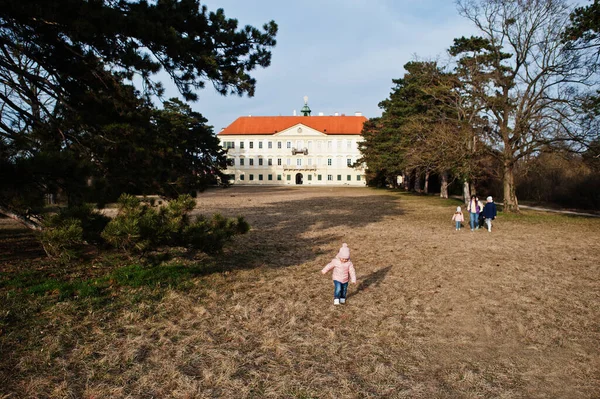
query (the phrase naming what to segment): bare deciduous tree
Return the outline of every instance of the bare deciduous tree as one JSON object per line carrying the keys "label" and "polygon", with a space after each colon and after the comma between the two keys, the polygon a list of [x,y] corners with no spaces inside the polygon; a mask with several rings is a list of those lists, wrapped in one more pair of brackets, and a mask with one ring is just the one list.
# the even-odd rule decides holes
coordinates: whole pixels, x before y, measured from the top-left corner
{"label": "bare deciduous tree", "polygon": [[504,211],[519,212],[518,203],[515,191],[514,170],[517,162],[522,158],[558,143],[565,144],[579,139],[581,134],[575,121],[577,114],[574,107],[578,98],[578,89],[587,83],[591,72],[585,65],[579,53],[565,50],[561,38],[569,23],[570,6],[563,0],[458,0],[457,4],[460,13],[473,22],[482,33],[482,37],[456,39],[450,53],[460,56],[459,64],[472,67],[469,74],[463,75],[469,82],[471,95],[478,98],[485,107],[485,111],[490,122],[490,129],[485,129],[485,139],[503,165],[504,197]]}

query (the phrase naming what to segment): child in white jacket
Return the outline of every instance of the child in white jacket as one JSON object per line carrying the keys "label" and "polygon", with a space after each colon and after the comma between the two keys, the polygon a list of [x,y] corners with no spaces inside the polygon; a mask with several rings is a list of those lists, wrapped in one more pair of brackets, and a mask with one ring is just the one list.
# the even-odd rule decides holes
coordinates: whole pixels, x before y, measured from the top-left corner
{"label": "child in white jacket", "polygon": [[354,284],[356,284],[356,273],[353,264],[350,260],[350,250],[346,243],[343,244],[335,258],[321,270],[321,274],[326,274],[329,270],[333,269],[332,275],[334,286],[334,305],[344,304],[346,300],[347,289],[349,280]]}

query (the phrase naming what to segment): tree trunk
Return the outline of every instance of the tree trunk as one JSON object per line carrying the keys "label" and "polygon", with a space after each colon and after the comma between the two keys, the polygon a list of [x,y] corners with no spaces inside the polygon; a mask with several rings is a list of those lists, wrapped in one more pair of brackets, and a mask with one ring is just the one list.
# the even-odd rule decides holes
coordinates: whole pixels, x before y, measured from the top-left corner
{"label": "tree trunk", "polygon": [[470,185],[470,195],[473,196],[477,196],[477,194],[476,187],[474,182],[471,182]]}
{"label": "tree trunk", "polygon": [[463,185],[463,195],[464,203],[467,204],[469,203],[470,197],[471,196],[469,183],[468,180],[464,180]]}
{"label": "tree trunk", "polygon": [[420,170],[416,168],[415,172],[414,189],[415,192],[420,192],[421,190],[421,181]]}
{"label": "tree trunk", "polygon": [[425,194],[428,194],[428,188],[429,182],[430,172],[428,169],[425,174],[424,190],[423,190]]}
{"label": "tree trunk", "polygon": [[3,207],[0,207],[0,214],[2,214],[22,224],[28,228],[33,230],[40,231],[42,230],[41,226],[38,224],[28,219],[9,210]]}
{"label": "tree trunk", "polygon": [[441,180],[440,197],[443,198],[447,199],[448,197],[448,173],[444,171],[441,175]]}
{"label": "tree trunk", "polygon": [[410,176],[405,170],[403,173],[403,186],[406,191],[408,191],[410,188]]}
{"label": "tree trunk", "polygon": [[514,168],[512,163],[508,161],[504,161],[504,175],[503,179],[504,193],[504,202],[503,211],[511,213],[518,213],[519,211],[518,203],[515,191],[514,176]]}

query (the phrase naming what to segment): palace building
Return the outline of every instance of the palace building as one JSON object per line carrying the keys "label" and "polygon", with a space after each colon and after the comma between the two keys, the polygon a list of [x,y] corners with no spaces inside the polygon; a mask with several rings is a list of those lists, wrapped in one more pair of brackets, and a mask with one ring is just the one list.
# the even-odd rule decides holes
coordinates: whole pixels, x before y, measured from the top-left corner
{"label": "palace building", "polygon": [[263,185],[339,185],[362,186],[366,185],[364,165],[356,165],[361,155],[358,149],[358,143],[362,140],[361,131],[367,118],[358,113],[352,116],[341,115],[327,116],[312,116],[305,96],[305,104],[301,111],[304,116],[254,116],[240,117],[217,134],[223,148],[227,149],[228,167],[225,172],[231,184]]}

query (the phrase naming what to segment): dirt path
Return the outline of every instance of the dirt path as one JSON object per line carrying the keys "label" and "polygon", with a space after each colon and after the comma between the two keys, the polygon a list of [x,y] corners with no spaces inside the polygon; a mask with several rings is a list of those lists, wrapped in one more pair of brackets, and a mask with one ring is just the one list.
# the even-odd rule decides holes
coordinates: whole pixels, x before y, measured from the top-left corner
{"label": "dirt path", "polygon": [[546,212],[557,213],[567,215],[579,216],[588,217],[600,218],[600,215],[596,214],[589,213],[577,211],[559,210],[540,207],[535,206],[519,205],[519,208],[527,210],[530,210]]}

